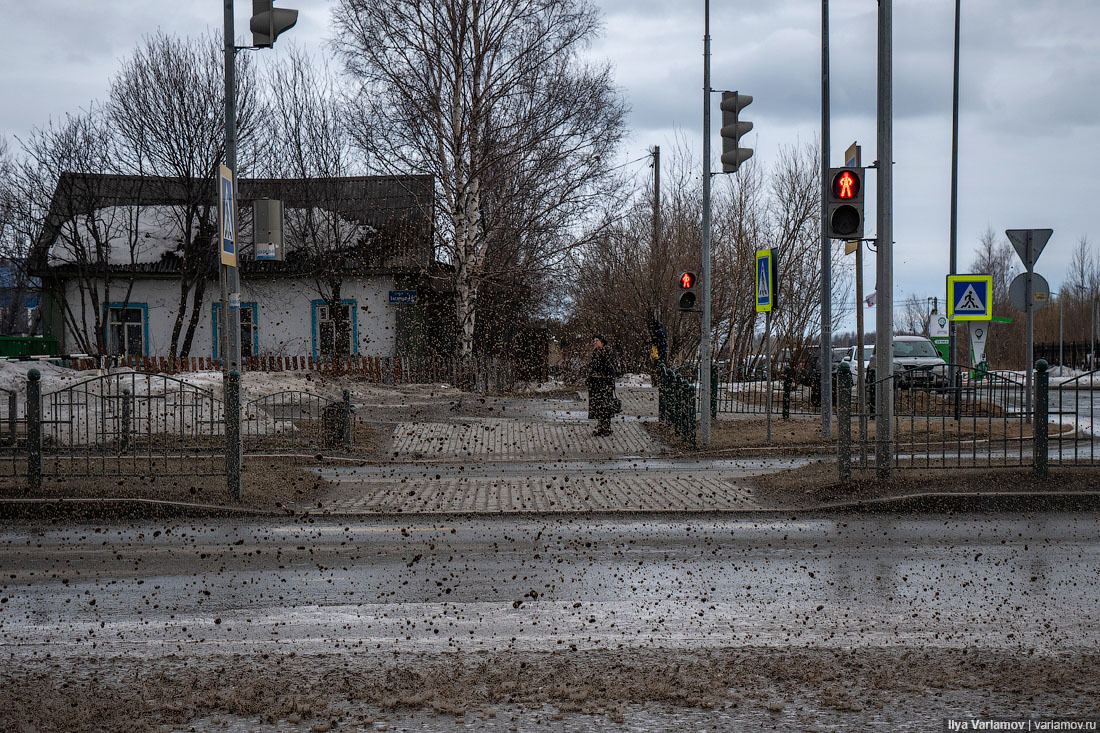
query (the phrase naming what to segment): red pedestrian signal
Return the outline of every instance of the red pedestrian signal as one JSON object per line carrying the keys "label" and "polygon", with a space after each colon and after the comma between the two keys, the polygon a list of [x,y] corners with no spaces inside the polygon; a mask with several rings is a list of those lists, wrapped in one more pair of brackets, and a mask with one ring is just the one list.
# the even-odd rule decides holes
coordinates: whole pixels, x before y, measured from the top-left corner
{"label": "red pedestrian signal", "polygon": [[825,192],[826,221],[827,225],[826,237],[850,241],[862,239],[864,230],[864,193],[862,185],[865,171],[862,167],[849,166],[829,169],[829,186]]}
{"label": "red pedestrian signal", "polygon": [[845,200],[853,199],[858,195],[860,188],[860,181],[850,170],[844,169],[834,176],[832,184],[834,197],[838,199]]}
{"label": "red pedestrian signal", "polygon": [[679,278],[679,290],[676,294],[675,303],[676,308],[680,311],[694,311],[698,300],[696,290],[697,279],[695,273],[691,272],[683,272]]}

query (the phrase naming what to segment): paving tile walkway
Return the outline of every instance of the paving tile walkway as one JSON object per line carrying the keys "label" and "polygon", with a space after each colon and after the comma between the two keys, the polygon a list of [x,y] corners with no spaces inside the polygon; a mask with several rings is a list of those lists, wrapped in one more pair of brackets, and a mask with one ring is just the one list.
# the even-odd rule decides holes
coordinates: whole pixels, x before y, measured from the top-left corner
{"label": "paving tile walkway", "polygon": [[398,424],[393,432],[391,452],[395,460],[525,460],[533,457],[548,458],[576,458],[620,455],[637,456],[658,454],[661,448],[638,421],[615,420],[611,437],[592,436],[593,423],[577,421],[556,422],[514,419],[468,418],[451,422],[407,422]]}
{"label": "paving tile walkway", "polygon": [[675,512],[759,509],[748,490],[721,476],[684,476],[669,472],[656,475],[628,472],[589,472],[547,476],[455,477],[356,482],[354,492],[346,492],[310,509],[324,513],[491,513],[616,511]]}

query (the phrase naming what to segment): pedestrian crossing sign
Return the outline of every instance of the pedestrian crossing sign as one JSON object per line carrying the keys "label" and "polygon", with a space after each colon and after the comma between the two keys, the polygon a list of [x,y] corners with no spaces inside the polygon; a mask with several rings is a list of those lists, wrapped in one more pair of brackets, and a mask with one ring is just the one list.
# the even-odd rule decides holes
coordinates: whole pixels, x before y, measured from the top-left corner
{"label": "pedestrian crossing sign", "polygon": [[237,239],[235,229],[235,199],[233,179],[233,172],[226,166],[220,164],[218,189],[219,193],[219,224],[220,256],[221,264],[233,267],[237,267]]}
{"label": "pedestrian crossing sign", "polygon": [[776,293],[776,273],[775,252],[773,248],[756,250],[756,312],[770,312],[775,305]]}
{"label": "pedestrian crossing sign", "polygon": [[992,319],[991,305],[992,295],[992,276],[979,274],[968,274],[964,275],[951,275],[947,276],[948,304],[948,318],[957,321],[979,321]]}

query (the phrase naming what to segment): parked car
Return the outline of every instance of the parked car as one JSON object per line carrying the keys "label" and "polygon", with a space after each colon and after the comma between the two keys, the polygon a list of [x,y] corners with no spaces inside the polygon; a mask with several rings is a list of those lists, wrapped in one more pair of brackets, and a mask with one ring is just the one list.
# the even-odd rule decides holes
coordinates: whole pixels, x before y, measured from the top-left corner
{"label": "parked car", "polygon": [[[895,336],[893,340],[892,364],[897,386],[906,389],[918,388],[931,389],[942,389],[947,387],[947,365],[929,339],[918,336]],[[873,361],[867,378],[873,382],[874,378]],[[872,351],[873,356],[878,351]]]}
{"label": "parked car", "polygon": [[[859,347],[854,345],[846,348],[844,360],[850,363],[853,375],[855,375],[857,370],[857,365],[856,356]],[[863,367],[865,372],[872,367],[871,361],[874,351],[874,345],[863,345]]]}
{"label": "parked car", "polygon": [[[820,407],[821,400],[820,357],[820,348],[815,346],[806,348],[798,374],[798,382],[810,388],[810,402],[812,407],[816,408]],[[831,351],[831,365],[832,403],[835,407],[837,401],[837,373],[839,366],[843,361],[848,349],[844,347],[834,347]]]}

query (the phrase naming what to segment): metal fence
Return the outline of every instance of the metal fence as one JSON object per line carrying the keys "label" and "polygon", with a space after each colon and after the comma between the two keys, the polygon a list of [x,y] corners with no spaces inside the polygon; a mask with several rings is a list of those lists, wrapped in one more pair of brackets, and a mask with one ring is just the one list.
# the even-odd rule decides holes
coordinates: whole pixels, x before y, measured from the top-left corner
{"label": "metal fence", "polygon": [[239,498],[239,476],[226,456],[233,444],[247,454],[342,452],[354,447],[354,411],[348,390],[336,399],[301,391],[285,391],[262,396],[240,405],[240,374],[231,371],[224,402],[213,391],[164,374],[129,372],[101,375],[43,394],[39,371],[29,371],[24,395],[0,387],[0,478],[39,487],[44,477],[58,479],[109,476],[226,476],[230,498]]}
{"label": "metal fence", "polygon": [[[712,369],[712,393],[717,413],[736,414],[764,414],[767,410],[768,391],[771,392],[771,408],[773,412],[782,416],[820,414],[821,404],[820,381],[788,366],[768,381],[762,376],[752,378],[728,372],[724,374]],[[834,406],[836,389],[834,380]]]}
{"label": "metal fence", "polygon": [[29,450],[40,453],[42,475],[80,477],[110,475],[142,476],[159,473],[177,475],[216,475],[225,473],[225,413],[223,402],[210,391],[166,375],[135,372],[125,372],[94,377],[65,388],[41,395],[38,445],[29,444]]}
{"label": "metal fence", "polygon": [[284,391],[250,400],[244,406],[242,418],[242,434],[245,452],[292,452],[349,449],[353,441],[353,422],[349,391],[344,389],[342,399],[338,400],[303,391]]}
{"label": "metal fence", "polygon": [[1054,384],[1049,386],[1050,460],[1056,466],[1100,466],[1100,446],[1097,441],[1097,420],[1100,416],[1096,403],[1100,396],[1100,371],[1093,371],[1067,379],[1058,379]]}
{"label": "metal fence", "polygon": [[[1016,374],[974,373],[970,367],[958,367],[956,384],[923,384],[919,386],[900,381],[896,374],[869,384],[869,406],[874,404],[873,393],[887,379],[894,380],[894,424],[891,466],[902,469],[918,468],[925,469],[1030,467],[1043,476],[1050,464],[1067,467],[1094,467],[1100,465],[1100,449],[1096,434],[1098,372],[1092,372],[1051,383],[1047,363],[1041,359],[1036,365],[1033,393],[1030,400],[1024,379]],[[850,440],[852,421],[860,415],[850,408],[853,401],[850,372],[841,368],[838,457],[842,481],[846,477],[854,451],[859,450],[864,468],[867,454],[874,455],[874,413],[867,414],[871,427],[863,444],[859,437]]]}

